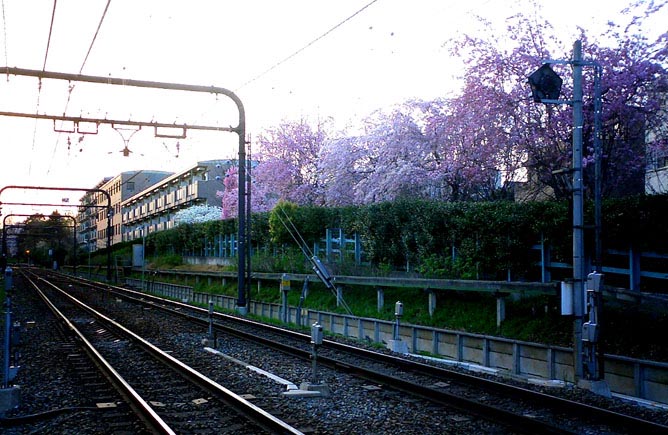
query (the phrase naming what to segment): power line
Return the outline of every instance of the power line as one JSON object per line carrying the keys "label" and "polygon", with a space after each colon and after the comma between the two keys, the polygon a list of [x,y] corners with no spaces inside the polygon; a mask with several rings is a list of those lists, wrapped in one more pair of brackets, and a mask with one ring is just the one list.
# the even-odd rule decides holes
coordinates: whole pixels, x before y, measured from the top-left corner
{"label": "power line", "polygon": [[53,4],[52,15],[51,19],[49,32],[46,49],[44,59],[43,66],[43,70],[46,70],[46,65],[49,51],[52,34],[55,17],[57,2],[57,0],[54,0]]}
{"label": "power line", "polygon": [[84,67],[90,54],[99,32],[102,24],[106,16],[111,0],[108,0],[102,15],[98,24],[98,26],[91,42],[84,60],[79,71],[79,74],[81,74]]}
{"label": "power line", "polygon": [[261,73],[244,83],[235,90],[236,91],[254,82],[259,79],[302,52],[341,26],[353,18],[378,1],[379,0],[373,0],[354,13],[325,32],[304,46],[285,58],[279,61]]}
{"label": "power line", "polygon": [[[43,65],[43,71],[46,71],[46,66],[54,24],[57,4],[57,0],[54,0],[53,4],[51,21],[44,58]],[[35,113],[39,112],[40,103],[41,97],[42,83],[40,78],[38,85],[38,90]],[[32,152],[34,153],[35,148],[37,125],[38,120],[36,118],[33,129],[32,148]],[[31,175],[32,165],[32,158],[29,166],[28,173],[29,177]]]}
{"label": "power line", "polygon": [[[2,0],[2,15],[3,23],[4,45],[5,65],[9,65],[8,61],[7,40],[7,29],[6,24],[5,5],[4,0]],[[9,75],[7,75],[7,79],[9,79]]]}
{"label": "power line", "polygon": [[[96,30],[85,57],[79,70],[79,74],[81,74],[94,45],[95,42],[111,2],[111,0],[107,0],[104,10],[99,22]],[[49,167],[46,172],[48,174],[50,173],[51,167],[54,161],[55,154],[59,144],[59,136],[56,140],[50,162]],[[68,95],[67,99],[63,113],[66,113],[70,102],[72,93],[74,89],[74,85],[71,85],[68,90]]]}

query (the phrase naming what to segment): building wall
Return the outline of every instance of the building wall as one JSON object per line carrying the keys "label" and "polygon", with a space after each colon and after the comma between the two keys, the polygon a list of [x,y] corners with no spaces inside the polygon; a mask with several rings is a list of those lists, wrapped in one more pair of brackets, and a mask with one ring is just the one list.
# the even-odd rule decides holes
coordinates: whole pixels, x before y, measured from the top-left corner
{"label": "building wall", "polygon": [[140,170],[124,172],[112,178],[106,179],[99,183],[97,189],[105,190],[110,196],[111,202],[111,213],[109,213],[107,196],[100,192],[92,192],[82,198],[82,206],[86,200],[88,204],[96,206],[92,208],[82,208],[80,214],[83,218],[79,224],[87,229],[79,238],[80,243],[85,244],[90,243],[90,249],[95,250],[106,247],[109,234],[111,245],[122,241],[122,202],[128,198],[171,175],[171,172],[159,171]]}
{"label": "building wall", "polygon": [[175,224],[175,215],[179,210],[195,205],[207,204],[213,206],[219,206],[220,200],[215,193],[224,189],[222,179],[229,168],[236,163],[236,160],[210,160],[199,162],[195,165],[183,171],[166,178],[158,183],[124,201],[122,205],[122,241],[129,241],[142,237],[142,230],[146,229],[146,234],[173,228]]}
{"label": "building wall", "polygon": [[[91,191],[85,193],[80,200],[80,207],[78,211],[77,218],[78,225],[77,232],[77,241],[80,249],[87,251],[94,251],[106,245],[102,244],[98,241],[97,228],[98,214],[100,210],[97,206],[97,197],[99,193]],[[90,190],[100,189],[106,183],[111,180],[111,177],[106,177]]]}
{"label": "building wall", "polygon": [[93,251],[107,247],[108,223],[111,223],[111,245],[124,241],[129,241],[142,237],[142,229],[146,228],[146,234],[173,228],[175,224],[175,215],[179,210],[195,205],[206,204],[212,206],[220,206],[220,200],[216,194],[224,188],[222,180],[230,167],[236,164],[236,160],[219,159],[196,162],[198,164],[178,173],[143,170],[124,172],[112,178],[106,178],[99,182],[94,189],[100,189],[108,192],[111,198],[111,221],[108,221],[107,196],[99,192],[87,192],[80,200],[81,205],[78,215],[78,242],[82,249]]}
{"label": "building wall", "polygon": [[[647,165],[645,173],[645,194],[664,194],[668,193],[668,150],[665,146],[662,148],[650,146],[647,153]],[[664,93],[664,101],[657,115],[659,119],[664,120],[651,128],[647,129],[646,140],[647,145],[660,141],[668,136],[668,94]]]}
{"label": "building wall", "polygon": [[[662,167],[648,168],[645,175],[645,194],[663,194],[668,193],[668,164]],[[668,163],[668,156],[666,159],[666,163]]]}
{"label": "building wall", "polygon": [[663,194],[668,193],[668,152],[664,153],[653,152],[648,157],[648,161],[645,173],[645,194]]}

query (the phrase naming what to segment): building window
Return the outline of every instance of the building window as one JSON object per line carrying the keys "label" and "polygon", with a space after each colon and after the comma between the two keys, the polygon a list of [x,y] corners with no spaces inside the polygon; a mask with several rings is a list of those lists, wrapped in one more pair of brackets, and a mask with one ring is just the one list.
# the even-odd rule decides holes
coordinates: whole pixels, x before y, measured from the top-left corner
{"label": "building window", "polygon": [[664,155],[657,158],[657,168],[662,168],[668,166],[668,154]]}
{"label": "building window", "polygon": [[135,183],[133,181],[130,181],[126,182],[126,190],[129,191],[134,191],[135,189]]}

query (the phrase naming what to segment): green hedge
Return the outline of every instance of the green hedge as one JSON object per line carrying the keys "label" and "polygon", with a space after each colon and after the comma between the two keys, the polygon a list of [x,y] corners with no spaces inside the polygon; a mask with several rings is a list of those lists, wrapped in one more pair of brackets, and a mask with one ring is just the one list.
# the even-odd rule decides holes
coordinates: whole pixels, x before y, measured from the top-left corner
{"label": "green hedge", "polygon": [[505,279],[508,268],[521,277],[525,277],[536,254],[530,248],[543,238],[558,248],[563,238],[569,236],[568,204],[546,202],[540,203],[489,202],[483,203],[446,203],[431,201],[400,201],[392,203],[374,205],[360,209],[359,216],[355,229],[362,237],[366,254],[372,263],[385,264],[406,270],[413,268],[427,275],[456,278]]}
{"label": "green hedge", "polygon": [[[281,221],[299,230],[299,235],[310,247],[324,236],[326,228],[342,228],[346,234],[358,233],[362,238],[366,259],[374,266],[391,270],[414,271],[434,277],[494,279],[506,279],[508,270],[512,270],[512,279],[536,279],[537,270],[533,264],[540,258],[532,246],[543,240],[552,247],[552,261],[570,262],[572,255],[571,211],[568,202],[533,202],[517,203],[508,201],[452,203],[422,200],[400,200],[392,202],[357,207],[323,208],[282,203],[270,213],[259,213],[252,216],[252,245],[266,249],[297,245]],[[668,213],[668,194],[607,200],[602,203],[602,240],[604,249],[627,249],[631,246],[639,250],[667,252],[668,226],[664,222]],[[151,234],[147,239],[147,255],[159,255],[200,249],[205,239],[220,234],[237,233],[236,219],[191,225],[180,225],[174,229]],[[593,204],[587,203],[585,209],[585,246],[588,256],[593,250]]]}

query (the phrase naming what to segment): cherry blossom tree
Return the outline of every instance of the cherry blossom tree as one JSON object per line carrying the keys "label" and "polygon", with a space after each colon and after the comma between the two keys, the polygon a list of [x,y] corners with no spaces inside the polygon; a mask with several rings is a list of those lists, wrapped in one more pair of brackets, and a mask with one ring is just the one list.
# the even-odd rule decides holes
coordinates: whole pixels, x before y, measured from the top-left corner
{"label": "cherry blossom tree", "polygon": [[175,214],[174,218],[177,225],[182,224],[188,224],[199,223],[217,220],[220,220],[222,216],[222,208],[205,204],[196,205],[180,210]]}
{"label": "cherry blossom tree", "polygon": [[[572,108],[566,105],[544,105],[533,102],[526,78],[546,59],[571,59],[574,39],[581,39],[586,60],[598,61],[602,68],[603,194],[609,196],[642,192],[646,155],[668,157],[666,114],[668,37],[665,33],[652,42],[643,36],[642,24],[668,2],[636,2],[625,13],[626,27],[610,23],[608,31],[597,39],[583,32],[567,42],[561,41],[548,21],[540,18],[540,7],[536,1],[536,12],[508,18],[506,31],[488,30],[446,42],[451,54],[462,62],[462,88],[450,98],[430,101],[408,101],[395,107],[380,109],[357,123],[358,127],[335,133],[328,131],[329,122],[319,122],[312,127],[306,120],[286,121],[261,133],[254,146],[251,193],[253,211],[271,210],[280,199],[300,205],[320,205],[339,206],[390,201],[405,197],[458,201],[509,198],[522,187],[522,199],[570,197],[568,170],[571,166],[572,132]],[[593,69],[584,68],[584,172],[586,193],[591,196],[593,189],[593,118],[594,112]],[[237,192],[236,168],[232,168],[225,180],[225,190],[222,194],[223,217],[233,217],[236,213]],[[561,99],[572,99],[571,69],[566,65],[553,65],[564,80]]]}
{"label": "cherry blossom tree", "polygon": [[329,142],[321,154],[319,169],[323,181],[325,200],[330,205],[364,204],[392,200],[403,197],[415,196],[419,197],[427,195],[429,180],[425,163],[425,154],[428,150],[428,144],[420,123],[420,105],[413,101],[393,108],[389,113],[378,110],[364,120],[360,134],[345,136]]}
{"label": "cherry blossom tree", "polygon": [[[626,15],[632,15],[629,24],[623,27],[611,24],[606,36],[610,40],[619,41],[619,45],[611,49],[594,45],[592,49],[598,61],[603,65],[603,93],[604,157],[603,162],[604,180],[611,181],[603,186],[610,193],[624,193],[624,186],[633,185],[643,188],[643,172],[653,157],[668,156],[668,130],[666,126],[668,119],[668,77],[666,69],[668,65],[668,32],[665,32],[652,42],[645,36],[644,21],[662,9],[668,9],[668,1],[647,2],[638,1],[625,10]],[[587,111],[585,122],[593,126],[592,111]],[[589,82],[585,92],[592,95],[593,91]],[[585,133],[591,138],[594,132],[589,128]],[[592,149],[589,153],[591,163]]]}
{"label": "cherry blossom tree", "polygon": [[[546,106],[534,103],[529,94],[526,77],[546,59],[570,59],[571,40],[566,45],[560,41],[547,21],[540,21],[518,15],[509,21],[505,41],[496,33],[485,36],[466,36],[450,43],[453,55],[459,56],[464,61],[464,86],[460,95],[453,100],[464,118],[475,114],[472,122],[460,131],[468,138],[476,137],[469,145],[488,152],[497,152],[497,167],[517,171],[520,157],[524,159],[536,192],[546,193],[546,186],[557,196],[566,196],[568,191],[567,178],[555,176],[553,172],[570,167],[570,149],[572,126],[572,110],[566,106]],[[584,31],[579,36],[586,57],[602,65],[603,139],[603,176],[604,194],[628,194],[642,191],[642,172],[645,166],[645,131],[665,122],[658,109],[666,90],[666,34],[652,43],[641,35],[639,26],[643,17],[637,17],[623,31],[611,22],[608,34],[601,36],[607,41],[618,41],[616,46],[605,46],[588,38]],[[585,109],[585,128],[584,133],[586,177],[585,182],[590,193],[593,180],[590,173],[593,160],[593,72],[585,70],[584,81]],[[570,99],[572,86],[569,69],[563,67],[559,73],[565,80],[561,98]],[[432,125],[447,131],[456,123],[443,124],[443,120],[434,117]],[[647,146],[656,147],[665,142],[665,136],[656,138]]]}
{"label": "cherry blossom tree", "polygon": [[491,141],[490,134],[501,135],[499,128],[486,130],[480,128],[479,107],[466,107],[471,102],[462,99],[431,101],[409,101],[395,107],[389,112],[377,111],[364,120],[361,133],[345,136],[329,142],[321,154],[320,167],[326,202],[330,205],[365,204],[410,197],[449,200],[493,199],[498,195],[501,169],[511,172],[518,169],[522,162],[520,157],[505,145],[504,137]]}
{"label": "cherry blossom tree", "polygon": [[[464,65],[461,91],[448,100],[406,103],[388,112],[378,111],[364,120],[362,133],[342,135],[323,150],[320,168],[327,203],[334,205],[372,203],[406,196],[458,200],[486,200],[509,197],[518,185],[524,186],[523,198],[530,199],[548,196],[559,198],[570,196],[570,183],[565,171],[571,166],[572,110],[569,106],[536,104],[531,97],[526,77],[546,59],[570,59],[573,41],[561,42],[548,21],[518,15],[509,19],[504,39],[496,33],[468,36],[448,42],[452,55],[461,59]],[[643,191],[643,172],[646,164],[645,147],[661,150],[666,141],[665,118],[660,109],[666,94],[666,35],[651,43],[639,31],[643,16],[637,16],[623,30],[611,23],[609,31],[600,38],[617,42],[610,47],[591,40],[583,31],[580,35],[588,59],[596,61],[602,65],[603,137],[603,186],[605,195],[621,195]],[[585,184],[590,195],[593,187],[593,69],[584,76],[585,114]],[[565,80],[562,99],[572,98],[571,70],[564,66],[558,71]],[[646,142],[645,131],[657,133]],[[657,11],[657,5],[644,16]]]}
{"label": "cherry blossom tree", "polygon": [[[301,205],[323,205],[320,181],[317,164],[319,154],[327,137],[326,128],[327,121],[320,121],[312,127],[306,119],[294,122],[284,121],[280,125],[265,130],[258,136],[254,146],[255,151],[251,158],[251,210],[256,211],[270,211],[280,199]],[[236,213],[238,186],[237,168],[230,168],[224,180],[225,190],[218,193],[222,200],[224,218],[233,217]]]}
{"label": "cherry blossom tree", "polygon": [[319,173],[320,182],[323,187],[323,198],[326,205],[331,206],[346,206],[356,203],[356,187],[365,174],[358,169],[357,162],[363,160],[367,153],[365,144],[355,136],[341,135],[326,142],[321,151],[319,165]]}
{"label": "cherry blossom tree", "polygon": [[[476,106],[472,106],[469,100],[462,98],[455,98],[440,104],[431,104],[426,115],[426,130],[431,149],[429,157],[430,172],[433,186],[438,186],[442,199],[451,201],[495,199],[504,188],[501,178],[503,170],[510,175],[518,169],[521,157],[508,147],[503,128],[503,120],[484,119],[486,115],[480,109],[487,106],[482,101]],[[500,98],[496,103],[503,105]],[[499,109],[498,114],[504,112]]]}
{"label": "cherry blossom tree", "polygon": [[320,182],[318,174],[318,162],[319,154],[327,137],[326,128],[328,121],[319,121],[313,126],[305,119],[295,122],[284,122],[278,126],[267,130],[258,137],[256,157],[258,162],[257,167],[253,168],[254,185],[262,185],[266,190],[258,189],[258,193],[263,196],[267,205],[272,207],[280,200],[290,201],[302,205],[323,205]]}
{"label": "cherry blossom tree", "polygon": [[222,216],[221,214],[222,219],[231,219],[236,217],[238,213],[238,166],[232,166],[227,169],[225,176],[222,181],[223,183],[224,189],[220,191],[217,191],[216,195],[221,198]]}

